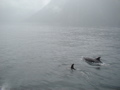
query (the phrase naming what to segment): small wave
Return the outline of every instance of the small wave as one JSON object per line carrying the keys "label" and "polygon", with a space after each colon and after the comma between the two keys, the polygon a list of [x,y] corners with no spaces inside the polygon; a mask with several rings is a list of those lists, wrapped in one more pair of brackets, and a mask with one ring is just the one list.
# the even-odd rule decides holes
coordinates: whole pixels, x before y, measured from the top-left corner
{"label": "small wave", "polygon": [[84,56],[81,56],[80,60],[84,60]]}
{"label": "small wave", "polygon": [[84,61],[90,65],[95,66],[101,66],[103,64],[101,63],[96,63]]}
{"label": "small wave", "polygon": [[105,62],[101,63],[101,66],[109,66],[111,64],[103,63]]}

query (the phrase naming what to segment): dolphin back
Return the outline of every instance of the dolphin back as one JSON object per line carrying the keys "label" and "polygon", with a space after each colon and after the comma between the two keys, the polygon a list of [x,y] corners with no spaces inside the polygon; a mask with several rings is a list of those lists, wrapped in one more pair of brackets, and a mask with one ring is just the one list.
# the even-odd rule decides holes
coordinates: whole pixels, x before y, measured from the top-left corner
{"label": "dolphin back", "polygon": [[97,63],[102,63],[100,59],[102,57],[94,58],[96,59],[84,57],[84,60],[88,62]]}

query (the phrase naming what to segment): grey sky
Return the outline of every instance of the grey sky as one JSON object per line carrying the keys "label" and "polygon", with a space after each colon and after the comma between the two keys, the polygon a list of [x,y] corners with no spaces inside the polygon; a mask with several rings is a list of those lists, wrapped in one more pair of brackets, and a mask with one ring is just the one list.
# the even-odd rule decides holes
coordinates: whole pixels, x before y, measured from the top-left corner
{"label": "grey sky", "polygon": [[9,20],[7,21],[12,20],[18,20],[23,19],[27,17],[28,17],[41,9],[45,6],[51,1],[49,0],[0,0],[0,14],[1,12],[0,19],[2,21],[4,21],[7,20],[5,21]]}
{"label": "grey sky", "polygon": [[51,2],[44,8],[35,14],[31,17],[31,21],[40,23],[56,25],[57,24],[62,25],[66,25],[73,26],[71,25],[80,26],[120,26],[120,0],[51,0]]}
{"label": "grey sky", "polygon": [[0,0],[0,20],[1,22],[8,21],[15,21],[24,20],[29,18],[29,20],[41,23],[54,23],[65,24],[86,25],[101,25],[111,25],[120,26],[120,0]]}

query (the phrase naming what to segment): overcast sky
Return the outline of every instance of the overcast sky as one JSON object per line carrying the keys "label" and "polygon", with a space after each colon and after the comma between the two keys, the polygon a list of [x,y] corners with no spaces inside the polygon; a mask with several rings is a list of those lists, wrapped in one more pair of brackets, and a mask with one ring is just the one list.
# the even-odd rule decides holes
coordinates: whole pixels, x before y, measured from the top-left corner
{"label": "overcast sky", "polygon": [[23,19],[30,16],[38,11],[47,5],[50,1],[51,0],[0,0],[0,12],[1,16],[0,14],[0,20],[3,21],[7,21],[11,20],[9,21],[14,20],[12,21],[17,20]]}
{"label": "overcast sky", "polygon": [[[66,22],[67,23],[74,23],[85,24],[94,23],[92,24],[98,23],[98,25],[104,23],[107,25],[109,23],[110,25],[114,24],[118,26],[120,26],[120,0],[0,0],[0,22],[17,21],[24,20],[31,17],[31,18],[37,21],[37,20],[40,21],[54,23],[58,22],[62,23]],[[32,17],[30,16],[34,16]]]}

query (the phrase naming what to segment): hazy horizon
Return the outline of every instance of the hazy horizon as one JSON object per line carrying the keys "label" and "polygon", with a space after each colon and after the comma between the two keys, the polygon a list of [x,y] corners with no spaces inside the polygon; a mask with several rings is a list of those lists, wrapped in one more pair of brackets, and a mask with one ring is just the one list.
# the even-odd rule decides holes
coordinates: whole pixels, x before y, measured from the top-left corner
{"label": "hazy horizon", "polygon": [[118,0],[103,0],[105,1],[97,0],[74,0],[76,1],[70,0],[30,0],[19,0],[21,1],[13,0],[1,0],[0,3],[0,13],[1,13],[0,17],[0,21],[1,23],[16,22],[23,22],[34,23],[38,23],[48,25],[60,25],[79,26],[106,26],[115,27],[119,27],[120,23],[120,1]]}
{"label": "hazy horizon", "polygon": [[[0,0],[0,90],[120,90],[120,28],[120,0]],[[100,64],[95,58],[101,57]],[[75,71],[71,67],[74,63]],[[84,58],[88,58],[87,60]]]}

